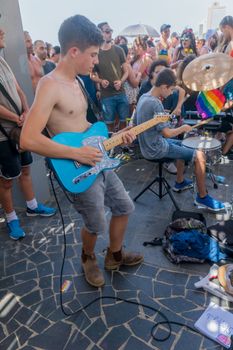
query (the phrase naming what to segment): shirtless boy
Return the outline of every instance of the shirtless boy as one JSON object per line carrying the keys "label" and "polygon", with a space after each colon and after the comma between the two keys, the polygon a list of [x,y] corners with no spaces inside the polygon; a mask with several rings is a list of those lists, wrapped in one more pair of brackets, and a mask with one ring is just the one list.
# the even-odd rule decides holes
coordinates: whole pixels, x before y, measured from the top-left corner
{"label": "shirtless boy", "polygon": [[[102,43],[102,35],[98,28],[84,16],[76,15],[65,20],[60,27],[58,36],[61,48],[61,59],[55,70],[40,80],[36,93],[35,99],[23,128],[21,140],[21,147],[47,157],[72,159],[84,164],[94,166],[102,157],[102,153],[95,148],[88,146],[77,148],[67,146],[56,143],[41,133],[46,126],[51,136],[63,132],[83,132],[91,126],[86,120],[87,103],[76,80],[77,74],[87,74],[91,72],[95,64],[98,64],[98,56],[99,48]],[[134,206],[118,177],[113,171],[109,170],[101,173],[91,187],[83,193],[74,196],[76,210],[82,215],[84,223],[81,234],[83,246],[82,255],[82,264],[87,282],[94,286],[99,287],[104,284],[104,277],[98,266],[94,251],[98,234],[106,231],[107,227],[104,206],[110,207],[112,214],[109,228],[110,242],[105,259],[105,269],[109,270],[116,269],[122,265],[135,265],[142,262],[143,257],[139,254],[123,251],[122,244],[128,220],[129,214],[134,210]],[[132,142],[135,137],[132,131],[126,130],[123,134],[123,141],[127,143]]]}

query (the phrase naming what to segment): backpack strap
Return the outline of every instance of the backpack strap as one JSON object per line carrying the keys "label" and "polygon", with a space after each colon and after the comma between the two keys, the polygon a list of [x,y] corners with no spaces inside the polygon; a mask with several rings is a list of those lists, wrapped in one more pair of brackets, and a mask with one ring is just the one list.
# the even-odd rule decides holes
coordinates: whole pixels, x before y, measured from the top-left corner
{"label": "backpack strap", "polygon": [[162,246],[163,242],[163,238],[156,237],[151,241],[145,241],[143,244],[143,246],[151,245],[154,246]]}

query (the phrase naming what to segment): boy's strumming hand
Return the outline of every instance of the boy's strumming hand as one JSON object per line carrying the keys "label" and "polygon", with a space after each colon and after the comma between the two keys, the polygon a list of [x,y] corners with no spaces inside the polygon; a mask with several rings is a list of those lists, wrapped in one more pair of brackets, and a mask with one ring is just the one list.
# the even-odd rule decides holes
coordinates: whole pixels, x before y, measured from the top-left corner
{"label": "boy's strumming hand", "polygon": [[75,161],[76,160],[82,164],[90,165],[91,166],[95,166],[97,162],[100,162],[103,156],[103,153],[98,149],[94,147],[90,146],[84,146],[78,149],[77,150],[77,156],[75,157]]}

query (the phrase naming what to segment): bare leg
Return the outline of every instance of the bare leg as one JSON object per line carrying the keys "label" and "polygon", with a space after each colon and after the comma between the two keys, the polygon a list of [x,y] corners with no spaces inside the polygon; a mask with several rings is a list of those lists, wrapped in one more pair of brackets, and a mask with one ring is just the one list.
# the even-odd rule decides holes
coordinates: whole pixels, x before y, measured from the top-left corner
{"label": "bare leg", "polygon": [[[123,215],[125,216],[114,216],[111,218],[109,231],[110,229],[110,249],[113,253],[114,252],[121,250],[124,236],[128,222],[128,215]],[[93,254],[97,238],[97,234],[89,233],[84,227],[81,232],[81,234],[83,245],[84,252],[89,255]]]}
{"label": "bare leg", "polygon": [[97,235],[89,232],[89,230],[88,232],[84,226],[81,231],[81,236],[83,245],[83,249],[86,254],[88,255],[92,255],[94,252],[96,242],[97,238]]}
{"label": "bare leg", "polygon": [[128,222],[128,220],[129,216],[127,215],[121,216],[112,216],[110,223],[110,245],[109,247],[112,252],[116,252],[120,251],[122,247],[122,243],[124,238],[124,236]]}
{"label": "bare leg", "polygon": [[33,189],[32,181],[30,173],[30,166],[26,166],[28,167],[22,167],[22,173],[18,180],[19,182],[20,188],[22,192],[24,195],[26,201],[29,201],[35,198],[35,195]]}
{"label": "bare leg", "polygon": [[200,197],[202,197],[206,196],[207,192],[206,191],[205,179],[206,169],[206,163],[205,154],[201,151],[197,150],[196,152],[195,167],[195,172],[197,184],[198,192]]}
{"label": "bare leg", "polygon": [[[103,274],[102,273],[98,266],[98,262],[94,253],[97,237],[97,235],[91,233],[84,227],[81,232],[83,246],[82,257],[81,255],[82,266],[84,271],[85,277],[88,283],[96,287],[102,286],[105,283]],[[124,216],[112,217],[111,220],[109,229],[110,233],[110,247],[107,252],[105,259],[105,269],[106,267],[106,259],[109,263],[109,255],[111,249],[111,259],[113,256],[113,267],[114,269],[122,264],[123,260],[121,251],[122,247],[122,243],[125,231],[128,221],[128,216]],[[115,261],[113,254],[115,254],[116,251],[117,257],[117,261]],[[111,266],[112,268],[112,260],[110,260]],[[135,259],[133,255],[134,261]]]}
{"label": "bare leg", "polygon": [[12,193],[13,180],[7,180],[2,177],[0,177],[0,201],[4,210],[6,214],[12,213],[14,210],[13,206]]}
{"label": "bare leg", "polygon": [[143,257],[140,253],[127,252],[122,249],[122,244],[128,221],[128,215],[120,216],[113,216],[110,223],[110,245],[107,251],[105,258],[105,269],[110,270],[118,269],[117,268],[122,265],[133,266],[138,264],[143,261]]}
{"label": "bare leg", "polygon": [[177,174],[176,179],[177,183],[182,183],[184,179],[184,174],[183,176],[184,172],[185,164],[183,160],[178,159],[176,162],[177,172]]}
{"label": "bare leg", "polygon": [[224,156],[229,150],[230,150],[233,145],[233,134],[232,132],[226,135],[226,141],[223,147],[223,148],[222,152]]}

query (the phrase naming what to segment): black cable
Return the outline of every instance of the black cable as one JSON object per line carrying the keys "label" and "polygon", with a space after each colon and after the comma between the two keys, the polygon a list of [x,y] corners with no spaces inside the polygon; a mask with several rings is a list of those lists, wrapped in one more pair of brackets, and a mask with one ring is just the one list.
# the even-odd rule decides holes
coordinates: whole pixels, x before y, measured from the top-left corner
{"label": "black cable", "polygon": [[[60,275],[60,292],[59,290],[60,296],[60,306],[63,314],[67,317],[73,316],[81,312],[86,309],[91,305],[100,300],[109,299],[118,301],[122,301],[131,304],[144,307],[157,313],[166,321],[160,321],[154,324],[151,330],[151,335],[154,340],[159,342],[163,342],[169,339],[171,335],[172,331],[171,325],[178,325],[186,328],[198,334],[200,333],[195,329],[188,325],[179,322],[173,321],[169,321],[167,317],[164,313],[157,309],[151,306],[131,300],[127,300],[122,298],[110,296],[102,296],[97,298],[93,300],[89,303],[84,306],[73,312],[68,312],[64,309],[63,302],[62,287],[63,273],[66,256],[66,247],[67,243],[66,242],[65,225],[64,220],[59,202],[57,197],[52,179],[52,173],[50,170],[49,176],[53,192],[61,218],[62,226],[63,230],[64,246],[63,258],[62,263]],[[169,333],[162,338],[155,337],[155,333],[157,329],[161,325],[167,325],[168,328],[167,331]]]}
{"label": "black cable", "polygon": [[[59,183],[58,181],[58,187],[55,189],[54,185],[52,181],[52,172],[50,169],[49,174],[49,176],[51,184],[53,191],[53,192],[55,199],[57,199],[56,198],[55,193],[56,195],[56,190],[57,188],[61,188],[64,194],[68,201],[72,204],[74,204],[74,201],[72,200],[71,199],[68,195],[67,193]],[[61,215],[61,211],[59,209],[59,211]],[[58,204],[57,200],[56,200],[57,204]],[[55,177],[54,178],[57,180]]]}
{"label": "black cable", "polygon": [[53,192],[57,205],[60,215],[62,223],[63,232],[64,246],[63,258],[62,263],[60,274],[60,282],[59,286],[60,292],[60,304],[62,312],[67,316],[70,316],[71,314],[66,313],[65,308],[64,310],[63,306],[62,287],[63,273],[65,261],[66,255],[67,242],[66,241],[65,227],[64,220],[59,202],[57,197],[52,179],[52,172],[50,171],[49,175],[50,181],[52,188]]}

